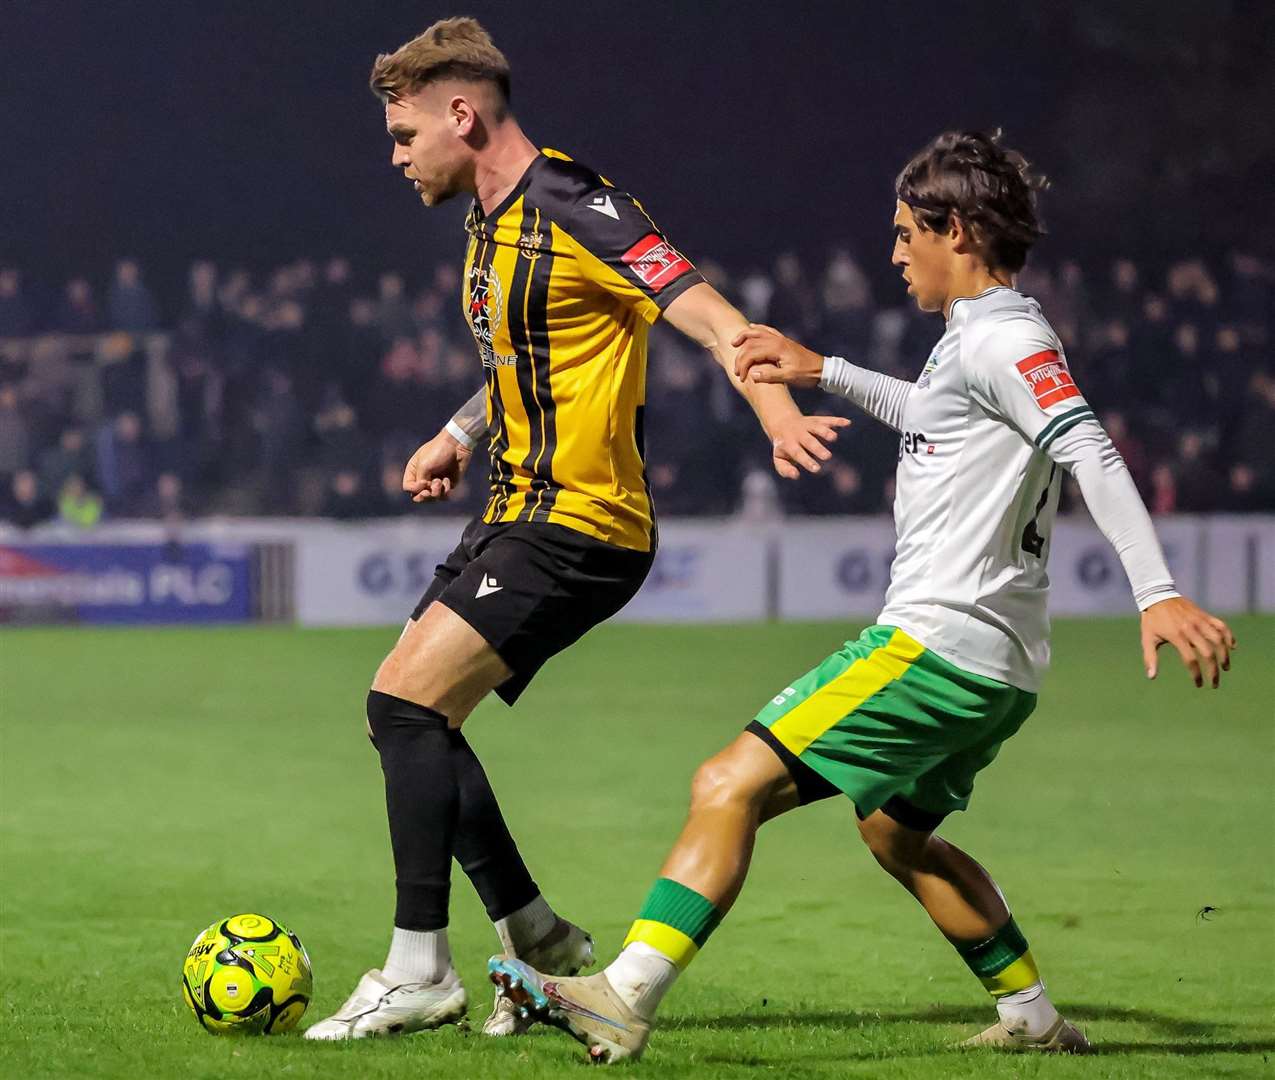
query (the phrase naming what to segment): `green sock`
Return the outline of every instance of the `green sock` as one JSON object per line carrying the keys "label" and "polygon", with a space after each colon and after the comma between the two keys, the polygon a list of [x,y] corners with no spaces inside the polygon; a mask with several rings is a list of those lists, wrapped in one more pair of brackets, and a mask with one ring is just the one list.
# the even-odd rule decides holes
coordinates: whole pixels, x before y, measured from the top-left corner
{"label": "green sock", "polygon": [[959,954],[973,973],[993,996],[998,998],[1029,987],[1041,978],[1024,936],[1012,917],[992,937],[980,942],[955,945]]}
{"label": "green sock", "polygon": [[680,970],[686,967],[721,921],[723,915],[706,897],[674,880],[662,877],[654,884],[624,942],[625,947],[634,942],[643,942],[669,958]]}

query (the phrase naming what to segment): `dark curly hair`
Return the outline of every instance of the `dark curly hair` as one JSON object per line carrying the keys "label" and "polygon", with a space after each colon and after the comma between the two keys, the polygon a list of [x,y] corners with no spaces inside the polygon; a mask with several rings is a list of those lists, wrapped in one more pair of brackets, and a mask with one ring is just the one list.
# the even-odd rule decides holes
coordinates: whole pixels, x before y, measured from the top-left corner
{"label": "dark curly hair", "polygon": [[1032,173],[1024,155],[1001,144],[1001,130],[990,133],[950,131],[938,136],[908,162],[896,179],[895,190],[898,198],[911,208],[919,226],[932,232],[946,228],[952,214],[956,214],[971,231],[991,267],[1016,272],[1023,268],[1030,248],[1046,232],[1037,207],[1037,193],[1048,186],[1047,178]]}

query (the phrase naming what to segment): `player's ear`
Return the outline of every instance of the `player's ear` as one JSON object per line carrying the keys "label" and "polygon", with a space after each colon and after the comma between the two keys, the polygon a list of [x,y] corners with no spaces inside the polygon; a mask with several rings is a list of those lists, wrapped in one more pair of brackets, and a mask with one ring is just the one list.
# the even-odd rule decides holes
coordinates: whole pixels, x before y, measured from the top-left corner
{"label": "player's ear", "polygon": [[946,235],[954,251],[959,254],[978,254],[980,247],[976,230],[954,211],[949,217]]}
{"label": "player's ear", "polygon": [[464,95],[454,95],[450,100],[448,106],[448,118],[456,134],[462,138],[468,137],[473,131],[476,120],[476,113],[472,103]]}

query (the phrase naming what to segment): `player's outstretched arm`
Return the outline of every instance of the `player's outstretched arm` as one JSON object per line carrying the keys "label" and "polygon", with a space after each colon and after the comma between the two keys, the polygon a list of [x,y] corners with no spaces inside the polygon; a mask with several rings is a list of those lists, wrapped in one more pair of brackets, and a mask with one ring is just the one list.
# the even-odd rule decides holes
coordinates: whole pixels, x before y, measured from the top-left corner
{"label": "player's outstretched arm", "polygon": [[[1073,473],[1094,522],[1120,557],[1142,615],[1141,638],[1144,666],[1148,678],[1155,678],[1158,671],[1157,650],[1163,643],[1173,645],[1199,688],[1206,679],[1216,690],[1222,670],[1229,670],[1230,652],[1236,641],[1227,624],[1178,594],[1147,511],[1123,461],[1105,431],[1084,405],[1076,423],[1064,430],[1067,420],[1055,425],[1056,437],[1044,437],[1048,456]],[[1002,400],[1011,398],[1007,387]]]}
{"label": "player's outstretched arm", "polygon": [[1092,518],[1120,557],[1142,614],[1141,643],[1147,678],[1155,678],[1158,671],[1157,650],[1163,643],[1173,645],[1199,688],[1206,679],[1216,690],[1222,670],[1229,670],[1230,654],[1236,639],[1227,624],[1177,593],[1149,515],[1123,461],[1100,424],[1083,407],[1075,425],[1046,440],[1048,456],[1073,473]]}
{"label": "player's outstretched arm", "polygon": [[413,502],[439,501],[446,498],[459,482],[467,467],[478,440],[487,429],[486,392],[484,388],[471,397],[436,436],[418,448],[405,467],[403,489],[412,495]]}
{"label": "player's outstretched arm", "polygon": [[1202,609],[1185,597],[1179,596],[1159,601],[1142,612],[1141,634],[1143,655],[1147,677],[1154,679],[1158,672],[1157,648],[1166,643],[1174,647],[1192,676],[1197,688],[1202,687],[1206,678],[1215,690],[1220,684],[1220,672],[1230,669],[1230,651],[1237,647],[1237,641],[1230,627],[1221,619]]}
{"label": "player's outstretched arm", "polygon": [[769,384],[780,383],[805,387],[817,386],[850,400],[869,414],[895,430],[901,430],[903,411],[913,384],[909,382],[856,366],[839,357],[824,357],[795,342],[768,325],[751,324],[734,338],[733,344],[737,349],[734,366],[736,377],[748,384]]}
{"label": "player's outstretched arm", "polygon": [[672,326],[711,352],[736,389],[749,403],[771,442],[773,466],[781,476],[791,479],[799,477],[799,467],[813,473],[821,472],[821,463],[832,456],[826,444],[836,441],[838,430],[851,424],[848,419],[832,416],[805,416],[799,410],[784,386],[742,381],[736,373],[736,339],[749,325],[744,316],[707,283],[701,282],[688,289],[668,306],[663,314]]}
{"label": "player's outstretched arm", "polygon": [[1156,650],[1164,643],[1174,645],[1198,688],[1206,679],[1217,688],[1221,671],[1229,669],[1229,653],[1236,643],[1229,626],[1179,594],[1144,503],[1123,460],[1073,380],[1056,340],[1031,319],[1003,322],[982,336],[964,340],[961,360],[971,397],[992,415],[999,416],[1076,480],[1091,518],[1120,558],[1142,616],[1141,641],[1146,675],[1155,679],[1158,669]]}

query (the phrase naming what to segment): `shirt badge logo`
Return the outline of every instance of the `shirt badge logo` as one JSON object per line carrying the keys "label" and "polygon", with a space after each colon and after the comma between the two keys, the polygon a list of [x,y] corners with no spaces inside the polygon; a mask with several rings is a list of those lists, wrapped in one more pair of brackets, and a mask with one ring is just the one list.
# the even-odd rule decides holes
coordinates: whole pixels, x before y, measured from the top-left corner
{"label": "shirt badge logo", "polygon": [[692,263],[657,233],[650,233],[632,246],[621,256],[621,260],[652,292],[657,293],[693,269]]}
{"label": "shirt badge logo", "polygon": [[539,258],[542,253],[541,249],[545,239],[544,234],[538,231],[531,231],[520,235],[517,244],[520,254],[531,261]]}
{"label": "shirt badge logo", "polygon": [[917,382],[918,389],[925,389],[930,385],[932,372],[937,368],[939,361],[939,355],[938,350],[934,350],[930,355]]}
{"label": "shirt badge logo", "polygon": [[1058,351],[1044,350],[1020,360],[1015,365],[1042,410],[1046,410],[1062,401],[1075,397],[1081,397],[1080,392],[1070,373],[1065,359]]}
{"label": "shirt badge logo", "polygon": [[500,328],[504,312],[504,300],[503,289],[499,275],[489,267],[472,266],[469,274],[468,291],[465,301],[465,313],[478,347],[483,366],[492,370],[501,366],[511,366],[517,363],[517,355],[501,355],[495,351],[494,344],[495,333]]}
{"label": "shirt badge logo", "polygon": [[490,268],[475,266],[470,269],[466,315],[478,345],[489,350],[493,348],[493,335],[500,326],[504,311],[503,290],[499,276]]}

